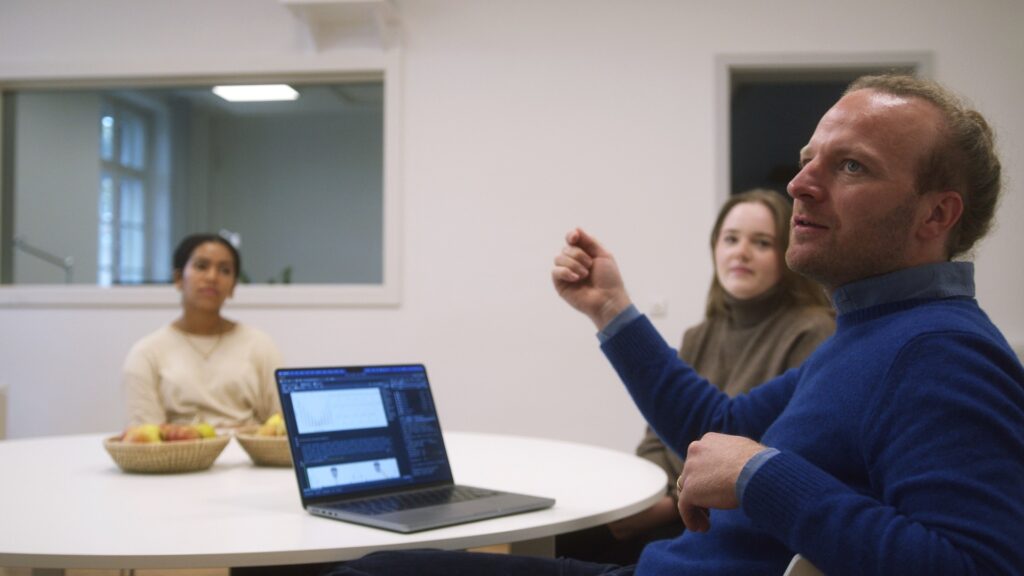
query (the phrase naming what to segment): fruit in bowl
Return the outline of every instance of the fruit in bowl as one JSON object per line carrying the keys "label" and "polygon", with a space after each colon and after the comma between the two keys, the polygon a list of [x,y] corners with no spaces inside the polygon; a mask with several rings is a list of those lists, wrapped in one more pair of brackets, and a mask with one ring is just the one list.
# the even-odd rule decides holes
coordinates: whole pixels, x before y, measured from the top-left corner
{"label": "fruit in bowl", "polygon": [[216,437],[216,433],[212,426],[204,422],[194,424],[174,424],[170,423],[158,424],[144,424],[128,427],[121,436],[121,441],[127,443],[149,443],[172,442],[210,438]]}
{"label": "fruit in bowl", "polygon": [[107,438],[104,442],[105,448],[120,468],[127,472],[160,473],[198,471],[209,468],[230,441],[230,435],[217,435],[210,424],[156,424],[148,423],[129,427],[120,435]]}
{"label": "fruit in bowl", "polygon": [[275,413],[268,418],[257,430],[257,434],[261,436],[284,436],[287,434],[282,415],[279,413]]}
{"label": "fruit in bowl", "polygon": [[122,441],[128,443],[158,443],[163,441],[160,426],[155,424],[142,424],[144,425],[133,426],[126,429],[121,438]]}
{"label": "fruit in bowl", "polygon": [[261,466],[273,466],[290,467],[292,464],[286,429],[281,414],[273,414],[263,424],[244,427],[236,430],[235,435],[242,448],[247,452],[255,464]]}
{"label": "fruit in bowl", "polygon": [[193,425],[199,433],[202,438],[211,438],[216,436],[216,432],[212,425],[205,422],[201,422]]}

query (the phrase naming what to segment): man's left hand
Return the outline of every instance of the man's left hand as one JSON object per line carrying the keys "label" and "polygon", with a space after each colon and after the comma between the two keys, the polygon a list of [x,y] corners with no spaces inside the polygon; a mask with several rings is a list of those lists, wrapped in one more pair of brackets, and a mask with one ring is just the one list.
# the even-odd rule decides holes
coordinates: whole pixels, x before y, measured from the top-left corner
{"label": "man's left hand", "polygon": [[677,481],[679,492],[678,510],[688,530],[705,533],[710,527],[709,509],[732,509],[740,506],[736,494],[736,484],[740,473],[747,461],[766,447],[748,438],[709,432],[701,439],[690,444],[682,472]]}

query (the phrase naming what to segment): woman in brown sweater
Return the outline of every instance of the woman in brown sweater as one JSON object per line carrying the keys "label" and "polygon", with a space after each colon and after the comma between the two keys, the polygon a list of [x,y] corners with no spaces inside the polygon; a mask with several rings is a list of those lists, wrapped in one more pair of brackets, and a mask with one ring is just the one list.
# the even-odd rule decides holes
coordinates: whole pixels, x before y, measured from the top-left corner
{"label": "woman in brown sweater", "polygon": [[[711,246],[715,272],[709,291],[704,321],[685,332],[678,355],[711,382],[732,396],[741,394],[787,370],[798,365],[834,331],[834,315],[824,289],[790,270],[783,259],[788,246],[791,206],[784,196],[771,190],[755,189],[731,197],[721,208],[712,231]],[[556,539],[557,555],[618,564],[635,563],[643,546],[652,540],[673,537],[684,529],[676,508],[674,483],[682,470],[682,458],[666,447],[648,427],[636,453],[662,467],[666,473],[666,495],[650,509],[605,526],[561,536]]]}

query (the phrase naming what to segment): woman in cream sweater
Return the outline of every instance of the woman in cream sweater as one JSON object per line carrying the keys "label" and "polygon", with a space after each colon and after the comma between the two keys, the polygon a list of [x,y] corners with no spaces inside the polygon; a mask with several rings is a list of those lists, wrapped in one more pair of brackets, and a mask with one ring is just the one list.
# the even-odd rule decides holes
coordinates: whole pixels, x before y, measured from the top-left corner
{"label": "woman in cream sweater", "polygon": [[226,300],[232,296],[240,274],[240,256],[235,247],[222,237],[214,234],[195,234],[183,239],[174,252],[174,282],[181,294],[182,313],[176,320],[139,340],[131,349],[124,364],[123,375],[129,424],[204,421],[218,428],[235,427],[264,422],[272,413],[280,411],[273,371],[280,365],[280,354],[270,337],[263,332],[222,317],[221,310]]}

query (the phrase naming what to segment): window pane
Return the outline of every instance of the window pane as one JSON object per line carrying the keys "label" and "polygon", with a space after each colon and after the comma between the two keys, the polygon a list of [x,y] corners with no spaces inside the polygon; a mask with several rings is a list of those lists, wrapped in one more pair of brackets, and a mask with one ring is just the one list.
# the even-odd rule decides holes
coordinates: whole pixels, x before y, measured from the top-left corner
{"label": "window pane", "polygon": [[140,227],[144,224],[144,189],[142,183],[139,179],[130,177],[123,177],[121,187],[121,203],[120,220],[123,225],[130,224]]}
{"label": "window pane", "polygon": [[112,161],[114,154],[115,119],[113,115],[109,113],[104,113],[101,119],[100,142],[101,159],[107,161]]}
{"label": "window pane", "polygon": [[138,170],[145,169],[145,128],[143,120],[137,114],[127,111],[123,111],[121,117],[121,124],[120,129],[121,139],[120,164]]}
{"label": "window pane", "polygon": [[[76,258],[75,283],[120,282],[123,251],[126,267],[134,258],[131,243],[145,256],[145,282],[167,282],[171,275],[166,271],[174,246],[188,231],[229,229],[239,232],[251,249],[246,258],[247,271],[255,283],[282,282],[286,270],[296,284],[383,284],[384,212],[383,83],[368,82],[304,86],[298,102],[230,104],[215,99],[208,87],[195,86],[149,89],[16,91],[12,118],[2,118],[14,136],[11,157],[28,166],[42,166],[59,156],[58,170],[18,170],[10,199],[19,209],[16,229],[30,238],[47,239],[53,229],[68,230],[70,241],[52,249]],[[13,284],[60,281],[57,275],[23,266],[12,273]],[[142,241],[133,241],[121,226],[129,224],[144,226]],[[98,195],[77,195],[83,181]],[[128,178],[137,179],[137,183],[121,185]],[[289,223],[304,222],[298,230]]]}
{"label": "window pane", "polygon": [[101,175],[99,194],[98,223],[99,221],[98,238],[97,281],[100,285],[107,286],[111,285],[113,280],[112,274],[114,241],[113,221],[114,217],[113,207],[114,203],[114,186],[113,179],[107,172]]}
{"label": "window pane", "polygon": [[119,275],[119,281],[126,284],[143,282],[144,278],[143,245],[143,234],[142,230],[126,228],[122,229],[121,256]]}
{"label": "window pane", "polygon": [[124,177],[122,181],[120,191],[120,224],[119,245],[120,249],[119,262],[119,282],[124,283],[141,283],[144,278],[144,259],[145,205],[144,188],[142,182],[137,178]]}

